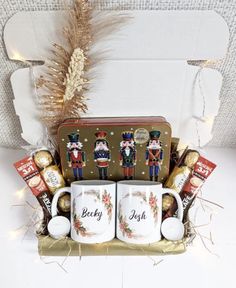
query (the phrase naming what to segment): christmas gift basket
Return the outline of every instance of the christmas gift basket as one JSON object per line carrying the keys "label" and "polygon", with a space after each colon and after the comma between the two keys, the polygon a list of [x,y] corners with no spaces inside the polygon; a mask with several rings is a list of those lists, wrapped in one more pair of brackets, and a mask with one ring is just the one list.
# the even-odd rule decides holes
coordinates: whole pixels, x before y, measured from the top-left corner
{"label": "christmas gift basket", "polygon": [[55,43],[52,48],[51,58],[38,71],[34,79],[35,88],[43,131],[40,141],[26,148],[26,155],[24,159],[17,161],[14,165],[18,173],[26,183],[29,189],[37,199],[43,213],[37,232],[38,242],[38,251],[41,256],[159,255],[164,254],[177,254],[185,252],[195,235],[188,214],[203,184],[217,166],[203,156],[196,147],[180,146],[180,138],[173,138],[171,126],[163,116],[130,116],[96,117],[87,117],[88,101],[87,96],[93,76],[92,71],[104,54],[95,52],[92,48],[97,42],[97,38],[103,38],[131,19],[125,13],[107,14],[106,17],[99,17],[99,12],[88,1],[75,0],[73,7],[65,11],[66,24],[63,28],[63,44]]}
{"label": "christmas gift basket", "polygon": [[[32,155],[14,164],[17,170],[38,200],[44,212],[44,218],[38,232],[39,254],[43,256],[64,256],[68,255],[73,256],[106,255],[145,255],[176,254],[184,252],[188,243],[194,235],[188,220],[188,211],[194,200],[199,189],[214,169],[216,165],[200,156],[199,151],[186,149],[179,158],[176,148],[176,139],[171,139],[170,125],[162,118],[156,117],[144,119],[125,119],[124,125],[121,119],[88,119],[67,121],[60,126],[58,134],[61,140],[60,158],[68,161],[61,160],[61,172],[52,153],[45,146],[30,152]],[[80,143],[81,137],[88,137],[88,144],[84,146]],[[118,142],[110,139],[117,133],[120,138]],[[113,158],[114,160],[111,174],[109,165]],[[108,142],[112,145],[117,148],[110,151]],[[164,176],[159,172],[165,164]],[[95,134],[95,145],[89,143],[93,139]],[[87,132],[83,135],[83,126]],[[65,144],[65,136],[69,136]],[[132,161],[126,156],[132,156]],[[91,166],[85,164],[91,161]],[[161,134],[168,129],[168,133]],[[146,142],[144,151],[142,146]],[[72,187],[63,187],[67,184]],[[125,131],[120,134],[120,129]],[[125,155],[122,159],[122,151]]]}

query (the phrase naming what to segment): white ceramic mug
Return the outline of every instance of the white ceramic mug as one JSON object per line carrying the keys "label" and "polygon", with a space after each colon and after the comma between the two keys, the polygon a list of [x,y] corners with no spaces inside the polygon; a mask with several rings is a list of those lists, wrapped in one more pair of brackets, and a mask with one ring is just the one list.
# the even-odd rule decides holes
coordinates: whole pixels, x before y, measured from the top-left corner
{"label": "white ceramic mug", "polygon": [[178,205],[178,217],[182,222],[183,214],[183,208],[181,198],[174,190],[162,187],[161,183],[149,181],[133,180],[131,181],[121,181],[117,183],[117,223],[116,234],[119,239],[128,243],[141,244],[153,243],[159,241],[161,237],[162,209],[162,198],[163,194],[168,193],[174,196]]}
{"label": "white ceramic mug", "polygon": [[112,240],[115,236],[115,216],[116,186],[115,182],[98,180],[87,180],[83,181],[72,182],[71,187],[67,187],[59,189],[54,196],[52,203],[52,215],[53,217],[57,215],[57,206],[58,200],[62,193],[67,192],[71,193],[71,238],[75,241],[82,243],[100,243]]}

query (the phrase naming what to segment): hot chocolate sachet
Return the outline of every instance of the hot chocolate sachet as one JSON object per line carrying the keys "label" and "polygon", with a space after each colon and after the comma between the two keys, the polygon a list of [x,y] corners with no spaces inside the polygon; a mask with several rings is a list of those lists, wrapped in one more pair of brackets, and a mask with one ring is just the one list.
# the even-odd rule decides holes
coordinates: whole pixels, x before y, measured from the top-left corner
{"label": "hot chocolate sachet", "polygon": [[[184,212],[184,218],[185,218],[192,203],[195,198],[206,180],[214,170],[216,166],[215,164],[201,156],[200,155],[196,163],[194,164],[192,172],[189,178],[188,179],[185,183],[179,194],[181,198],[183,206]],[[164,217],[165,218],[172,217],[170,216],[176,215],[177,209],[176,203],[174,202],[172,206],[168,210]]]}
{"label": "hot chocolate sachet", "polygon": [[47,224],[51,218],[51,210],[52,196],[34,161],[32,157],[27,157],[15,163],[14,166],[19,174],[27,184],[30,189],[35,197],[36,197],[39,203],[43,210],[44,216],[44,222],[42,234],[46,234],[47,232]]}

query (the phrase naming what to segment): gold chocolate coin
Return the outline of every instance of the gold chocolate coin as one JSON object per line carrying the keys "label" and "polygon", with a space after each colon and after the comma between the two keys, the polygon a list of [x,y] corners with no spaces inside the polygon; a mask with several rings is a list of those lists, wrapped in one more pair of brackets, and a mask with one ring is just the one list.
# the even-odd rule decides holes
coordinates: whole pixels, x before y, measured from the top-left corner
{"label": "gold chocolate coin", "polygon": [[41,169],[46,167],[50,165],[53,161],[53,160],[52,156],[50,152],[45,150],[40,150],[42,151],[37,151],[34,155],[34,160],[36,165],[40,168],[41,168]]}

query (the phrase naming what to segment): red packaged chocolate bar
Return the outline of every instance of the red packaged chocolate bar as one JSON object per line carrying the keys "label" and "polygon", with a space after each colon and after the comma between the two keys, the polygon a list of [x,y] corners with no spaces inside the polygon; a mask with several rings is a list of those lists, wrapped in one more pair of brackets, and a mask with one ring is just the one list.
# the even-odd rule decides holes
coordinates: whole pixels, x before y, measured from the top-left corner
{"label": "red packaged chocolate bar", "polygon": [[39,171],[32,158],[33,157],[27,157],[17,162],[14,165],[17,171],[27,184],[28,186],[31,190],[35,197],[36,197],[42,208],[44,213],[44,219],[47,225],[48,222],[51,218],[51,207],[52,197]]}
{"label": "red packaged chocolate bar", "polygon": [[[190,208],[191,204],[197,195],[197,194],[204,183],[213,171],[215,169],[216,165],[208,160],[200,156],[194,166],[193,169],[192,173],[188,180],[183,187],[183,188],[179,194],[182,200],[183,207],[184,213],[184,217],[186,216],[189,208]],[[166,212],[165,218],[172,216],[177,213],[176,212],[177,206],[175,202],[170,209]]]}

